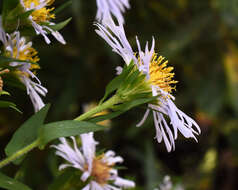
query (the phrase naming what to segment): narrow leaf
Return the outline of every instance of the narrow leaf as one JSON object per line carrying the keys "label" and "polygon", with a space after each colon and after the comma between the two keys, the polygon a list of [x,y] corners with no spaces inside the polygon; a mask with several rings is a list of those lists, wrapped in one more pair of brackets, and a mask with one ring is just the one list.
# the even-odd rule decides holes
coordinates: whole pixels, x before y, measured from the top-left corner
{"label": "narrow leaf", "polygon": [[93,132],[105,129],[105,127],[98,125],[94,123],[82,121],[66,120],[65,121],[55,122],[44,125],[40,128],[39,134],[40,144],[40,148],[44,148],[45,145],[49,142],[60,137],[65,137],[78,135],[84,133]]}
{"label": "narrow leaf", "polygon": [[39,65],[39,64],[34,62],[23,60],[16,59],[3,56],[0,56],[0,66],[3,67],[7,67],[12,68],[12,66],[8,66],[10,65],[7,63],[14,62],[20,62],[29,63],[37,65]]}
{"label": "narrow leaf", "polygon": [[0,174],[0,187],[8,190],[30,190],[32,189],[27,186],[14,179],[11,178],[1,173]]}
{"label": "narrow leaf", "polygon": [[[19,150],[30,144],[35,140],[36,140],[38,133],[38,128],[43,125],[44,120],[47,114],[50,107],[50,105],[47,105],[35,114],[22,125],[14,134],[12,138],[8,144],[5,149],[5,154],[6,152],[7,156],[10,156]],[[18,160],[14,163],[18,164],[20,161]]]}
{"label": "narrow leaf", "polygon": [[117,76],[110,82],[109,83],[106,87],[105,93],[104,97],[100,100],[99,104],[101,104],[111,93],[119,88],[119,87],[124,81],[128,74],[131,70],[133,65],[133,60],[128,67],[126,64],[121,74]]}
{"label": "narrow leaf", "polygon": [[7,101],[0,101],[0,108],[11,108],[20,113],[22,113],[16,106],[14,103]]}
{"label": "narrow leaf", "polygon": [[23,13],[18,16],[20,19],[27,19],[31,14],[34,10],[34,9],[27,11]]}
{"label": "narrow leaf", "polygon": [[4,84],[7,86],[10,86],[18,88],[22,90],[26,90],[26,88],[24,84],[23,85],[22,80],[21,82],[19,78],[13,71],[13,73],[11,72],[3,76],[4,80]]}
{"label": "narrow leaf", "polygon": [[3,20],[5,20],[5,17],[8,13],[9,12],[16,7],[19,2],[17,1],[19,0],[5,0],[3,1],[3,5],[2,14]]}
{"label": "narrow leaf", "polygon": [[6,95],[10,96],[10,93],[6,91],[2,90],[1,92],[0,90],[0,97],[2,95]]}
{"label": "narrow leaf", "polygon": [[51,25],[47,24],[48,27],[55,31],[58,31],[65,27],[71,20],[73,18],[68,18],[68,19],[64,21],[54,25]]}

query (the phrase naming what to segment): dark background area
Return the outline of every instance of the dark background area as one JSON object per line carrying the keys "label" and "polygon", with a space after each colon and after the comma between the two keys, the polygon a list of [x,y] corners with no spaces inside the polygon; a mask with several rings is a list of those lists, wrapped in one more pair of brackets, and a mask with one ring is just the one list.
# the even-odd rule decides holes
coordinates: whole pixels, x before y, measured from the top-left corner
{"label": "dark background area", "polygon": [[[158,185],[164,175],[170,175],[175,183],[182,183],[186,189],[197,190],[236,190],[238,185],[238,62],[238,0],[231,0],[130,0],[131,8],[125,13],[125,28],[128,39],[136,51],[136,44],[135,38],[137,34],[143,47],[147,41],[151,42],[153,35],[156,40],[156,51],[169,60],[169,64],[174,67],[175,79],[179,81],[173,94],[176,98],[175,102],[178,107],[198,122],[202,131],[197,143],[190,139],[185,139],[180,135],[176,142],[176,150],[168,154],[163,143],[159,144],[154,138],[155,134],[152,117],[140,128],[135,127],[136,123],[140,121],[145,111],[143,107],[134,109],[111,121],[111,129],[103,132],[98,132],[95,136],[100,143],[99,147],[114,150],[125,159],[124,165],[129,169],[120,171],[121,175],[132,177],[136,182],[139,189],[151,190]],[[112,52],[110,47],[94,32],[95,28],[96,0],[73,0],[72,5],[56,16],[56,23],[72,16],[72,21],[61,32],[67,42],[65,47],[52,38],[52,43],[48,46],[40,36],[33,39],[34,47],[39,51],[41,70],[37,73],[43,84],[50,91],[44,101],[53,104],[46,121],[54,121],[74,118],[83,112],[83,105],[90,102],[100,100],[104,93],[105,86],[116,75],[115,67],[124,64],[122,59],[116,54]],[[48,147],[44,151],[36,150],[32,151],[20,166],[10,165],[2,170],[10,176],[16,175],[18,179],[24,182],[35,190],[46,189],[56,175],[58,164],[63,161],[54,155],[54,150]],[[5,158],[4,148],[14,132],[33,112],[32,104],[24,91],[14,90],[11,98],[24,113],[20,114],[12,110],[0,109],[0,118],[1,158]],[[56,8],[67,0],[59,0],[55,4]]]}

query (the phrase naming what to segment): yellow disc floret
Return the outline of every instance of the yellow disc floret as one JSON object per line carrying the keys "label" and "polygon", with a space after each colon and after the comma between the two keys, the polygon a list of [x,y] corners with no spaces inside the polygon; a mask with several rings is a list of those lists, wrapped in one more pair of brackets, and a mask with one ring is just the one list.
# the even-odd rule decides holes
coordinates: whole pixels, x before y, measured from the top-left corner
{"label": "yellow disc floret", "polygon": [[169,61],[164,61],[164,57],[160,56],[158,58],[157,54],[154,54],[150,63],[149,71],[150,77],[150,79],[149,79],[153,86],[154,85],[159,87],[164,91],[170,93],[175,89],[175,86],[172,86],[172,85],[177,83],[177,81],[173,80],[174,75],[176,75],[172,72],[173,68],[174,67],[167,66],[168,62]]}
{"label": "yellow disc floret", "polygon": [[[20,39],[18,43],[19,43],[17,46],[17,42],[16,38],[13,38],[11,47],[12,46],[11,51],[7,50],[5,52],[5,56],[19,60],[23,61],[37,63],[40,60],[38,56],[37,57],[38,52],[33,48],[32,49],[31,44],[30,42],[26,44],[25,43],[25,39],[23,38]],[[36,64],[33,64],[31,63],[29,69],[34,72],[35,69],[40,69],[40,66]],[[23,75],[28,76],[28,74],[20,70],[16,70],[15,72],[20,75]]]}
{"label": "yellow disc floret", "polygon": [[[102,185],[106,184],[110,177],[110,170],[112,169],[113,165],[109,165],[108,163],[103,161],[104,154],[103,154],[96,157],[94,157],[92,166],[92,170],[91,174],[94,179],[98,184]],[[88,165],[85,165],[85,170],[89,169],[88,168]]]}
{"label": "yellow disc floret", "polygon": [[[40,60],[38,56],[37,57],[38,52],[33,48],[29,45],[26,45],[23,43],[25,42],[20,42],[20,47],[21,47],[25,45],[25,46],[26,47],[21,49],[23,50],[18,49],[16,45],[15,44],[12,52],[12,56],[11,54],[8,50],[6,53],[6,56],[9,57],[20,60],[25,61],[33,62],[36,63]],[[31,64],[31,68],[29,69],[39,69],[39,66],[36,64]],[[24,44],[21,44],[22,43]]]}
{"label": "yellow disc floret", "polygon": [[[33,62],[35,63],[39,61],[39,57],[37,55],[38,53],[34,48],[30,47],[26,48],[23,50],[18,52],[17,48],[15,47],[14,46],[13,54],[13,58],[14,58],[24,61],[28,61]],[[36,66],[31,66],[35,69]],[[31,64],[34,65],[36,64]]]}
{"label": "yellow disc floret", "polygon": [[50,21],[50,20],[55,18],[55,15],[52,13],[51,13],[54,8],[46,8],[46,7],[51,5],[54,1],[54,0],[44,0],[45,6],[41,7],[42,3],[40,0],[23,0],[24,7],[28,9],[34,9],[34,10],[31,14],[33,21],[35,21],[37,23],[41,23]]}

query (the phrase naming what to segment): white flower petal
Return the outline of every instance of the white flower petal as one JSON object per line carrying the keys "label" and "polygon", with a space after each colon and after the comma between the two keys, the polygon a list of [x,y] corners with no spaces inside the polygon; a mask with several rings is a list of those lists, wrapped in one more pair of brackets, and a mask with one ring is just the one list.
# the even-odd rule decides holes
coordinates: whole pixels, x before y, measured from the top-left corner
{"label": "white flower petal", "polygon": [[92,181],[91,184],[91,189],[94,190],[104,190],[104,188],[96,182],[94,181]]}
{"label": "white flower petal", "polygon": [[91,174],[87,171],[83,172],[83,173],[81,177],[82,182],[83,181],[86,181],[90,175]]}
{"label": "white flower petal", "polygon": [[139,127],[143,125],[147,118],[150,112],[150,109],[147,109],[142,119],[136,126],[137,127]]}
{"label": "white flower petal", "polygon": [[[69,162],[69,166],[80,169],[82,172],[84,169],[85,165],[85,161],[84,157],[83,157],[81,152],[77,149],[73,149],[68,143],[65,138],[60,138],[61,144],[57,145],[50,146],[57,149],[56,154],[57,155],[63,158]],[[73,142],[75,143],[74,140]],[[71,138],[73,138],[72,136]]]}
{"label": "white flower petal", "polygon": [[95,30],[97,34],[103,38],[112,48],[112,52],[113,51],[120,55],[124,60],[126,64],[128,64],[133,60],[135,64],[137,64],[137,60],[131,47],[126,37],[123,25],[122,24],[116,25],[112,20],[102,25],[98,23],[94,24],[99,28]]}
{"label": "white flower petal", "polygon": [[[56,154],[61,157],[70,162],[65,164],[60,165],[59,169],[63,169],[67,167],[72,167],[80,169],[82,171],[81,180],[84,182],[90,179],[89,184],[83,188],[86,190],[88,189],[91,190],[119,190],[123,187],[134,187],[134,182],[120,178],[118,176],[118,171],[112,167],[117,163],[123,162],[123,158],[119,156],[116,156],[115,152],[111,150],[108,151],[100,157],[96,157],[96,159],[100,159],[97,164],[105,162],[109,170],[104,172],[108,172],[109,177],[104,184],[98,183],[92,175],[91,179],[92,170],[98,167],[93,168],[94,161],[95,157],[96,146],[97,142],[93,139],[93,132],[80,135],[82,144],[82,152],[78,149],[75,138],[71,137],[73,141],[73,148],[67,142],[66,138],[60,138],[60,144],[50,146],[57,149]],[[107,181],[113,183],[119,187],[115,187],[106,183]],[[96,170],[93,171],[96,172]]]}
{"label": "white flower petal", "polygon": [[[31,15],[28,17],[37,35],[41,34],[44,38],[46,43],[49,44],[51,43],[50,39],[47,36],[49,31],[60,43],[65,44],[67,44],[66,43],[62,35],[57,31],[52,30],[51,28],[45,25],[41,25],[37,23],[33,20],[32,16]],[[33,10],[38,10],[47,6],[48,2],[48,0],[42,0],[38,2],[41,3],[37,5],[32,2],[31,7],[29,8],[25,7],[23,0],[20,0],[21,5],[24,7],[25,11],[29,11],[35,9]],[[51,22],[48,24],[53,25],[55,24]]]}
{"label": "white flower petal", "polygon": [[81,190],[90,190],[90,184],[88,184]]}
{"label": "white flower petal", "polygon": [[82,143],[82,147],[83,153],[86,159],[88,166],[88,170],[91,174],[92,166],[93,159],[95,156],[96,146],[97,142],[95,141],[93,137],[93,133],[91,131],[90,133],[86,133],[81,135]]}
{"label": "white flower petal", "polygon": [[125,12],[126,8],[128,9],[130,8],[129,1],[127,0],[96,0],[97,6],[97,11],[96,18],[99,22],[106,23],[108,20],[112,19],[112,14],[116,18],[118,22],[123,23],[124,23],[124,19],[122,14]]}
{"label": "white flower petal", "polygon": [[[29,74],[29,76],[23,75],[19,75],[19,78],[25,86],[28,94],[33,104],[35,112],[39,111],[41,108],[45,106],[45,105],[40,96],[40,95],[45,96],[47,92],[46,88],[42,86],[40,81],[34,74],[30,69],[31,67],[31,63],[25,62],[12,62],[11,61],[10,66],[15,67],[20,71],[24,73]],[[26,43],[26,39],[22,37],[20,37],[20,32],[16,31],[10,35],[5,33],[0,22],[0,39],[3,43],[5,47],[4,48],[9,52],[12,57],[18,59],[21,52],[24,51],[26,52],[27,48],[31,48],[32,44],[31,42]],[[16,49],[16,55],[14,55],[14,49]],[[35,82],[31,79],[36,79],[36,82]],[[0,21],[1,23],[1,19],[0,17]]]}
{"label": "white flower petal", "polygon": [[117,177],[115,181],[113,183],[118,186],[120,187],[127,188],[131,188],[135,187],[135,183],[132,181],[128,180],[118,177]]}

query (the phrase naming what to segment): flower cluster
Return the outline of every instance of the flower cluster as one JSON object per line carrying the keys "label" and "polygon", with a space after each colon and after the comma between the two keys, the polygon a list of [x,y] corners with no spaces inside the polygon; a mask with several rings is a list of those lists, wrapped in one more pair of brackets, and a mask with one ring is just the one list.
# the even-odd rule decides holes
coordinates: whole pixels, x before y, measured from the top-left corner
{"label": "flower cluster", "polygon": [[[15,75],[25,86],[27,90],[27,94],[29,95],[34,107],[35,111],[39,111],[44,105],[43,101],[39,95],[45,96],[47,92],[47,89],[41,85],[41,83],[34,73],[35,73],[35,70],[40,68],[38,64],[36,63],[40,60],[39,59],[37,55],[37,51],[33,48],[32,47],[32,42],[26,42],[26,40],[24,37],[20,37],[20,35],[19,31],[13,32],[15,33],[9,34],[5,33],[2,28],[1,37],[0,41],[1,40],[4,46],[2,54],[6,57],[13,59],[17,60],[16,61],[10,62],[9,65],[10,66],[12,71],[11,73]],[[35,79],[36,82],[35,82],[31,79]]]}
{"label": "flower cluster", "polygon": [[[124,188],[135,188],[135,182],[119,177],[118,172],[115,165],[123,162],[123,158],[115,155],[117,154],[111,150],[99,154],[96,150],[97,141],[95,141],[93,132],[101,125],[106,126],[110,124],[109,119],[117,116],[132,108],[143,104],[147,104],[147,109],[142,120],[136,125],[139,127],[144,123],[150,112],[152,112],[156,131],[156,138],[158,142],[164,142],[166,147],[169,152],[175,149],[175,142],[179,132],[186,138],[194,138],[197,142],[196,135],[200,135],[200,129],[197,123],[193,119],[177,108],[174,102],[175,98],[172,94],[175,89],[175,85],[178,81],[174,79],[173,67],[169,66],[166,59],[155,52],[155,40],[153,36],[151,47],[147,41],[144,51],[141,47],[140,42],[136,36],[137,51],[134,51],[127,38],[124,28],[124,20],[123,13],[130,8],[129,0],[96,0],[97,10],[95,26],[97,26],[96,33],[106,41],[111,47],[114,52],[121,56],[125,63],[124,67],[117,67],[117,76],[110,82],[106,88],[105,94],[97,106],[91,105],[84,109],[85,113],[81,115],[71,122],[67,121],[64,123],[56,127],[56,123],[49,129],[50,133],[47,133],[47,125],[40,126],[40,132],[24,138],[20,144],[23,144],[34,136],[37,136],[34,142],[9,156],[11,157],[0,163],[0,167],[26,153],[35,147],[42,147],[46,140],[48,143],[50,140],[59,138],[60,143],[57,145],[52,145],[56,150],[56,154],[67,161],[59,166],[59,170],[71,167],[78,170],[81,175],[81,184],[84,190],[120,190]],[[25,27],[34,34],[43,36],[46,44],[52,43],[47,34],[52,34],[60,43],[65,44],[66,43],[63,37],[58,31],[62,24],[58,25],[51,21],[57,16],[53,13],[54,7],[52,7],[54,0],[20,0],[12,2],[10,7],[9,0],[4,0],[5,8],[16,6],[14,10],[5,10],[0,19],[0,40],[2,47],[0,53],[0,96],[3,94],[5,85],[4,77],[10,76],[17,80],[15,86],[23,85],[32,102],[36,114],[40,113],[45,105],[42,99],[49,92],[42,84],[36,73],[40,68],[39,61],[39,55],[29,38],[24,32]],[[160,189],[167,190],[171,189],[171,184],[170,179],[165,178],[164,183],[160,185]],[[88,131],[84,128],[85,123],[91,127]],[[37,120],[35,124],[38,126],[40,122]],[[70,137],[72,142],[64,137]],[[17,26],[13,32],[13,26]],[[65,123],[69,125],[65,127]],[[53,135],[53,131],[57,129]]]}
{"label": "flower cluster", "polygon": [[55,31],[49,26],[55,25],[55,23],[51,22],[52,21],[50,20],[55,18],[55,14],[52,13],[52,10],[54,10],[54,7],[50,8],[47,8],[53,4],[54,0],[20,0],[20,2],[25,11],[32,11],[28,18],[36,33],[37,34],[39,34],[43,36],[47,44],[48,44],[51,42],[47,35],[49,31],[57,40],[63,44],[67,44],[61,34],[57,31]]}
{"label": "flower cluster", "polygon": [[[41,82],[36,75],[36,71],[40,69],[38,52],[32,47],[32,42],[25,37],[21,36],[21,32],[17,30],[11,33],[5,32],[12,29],[8,29],[9,23],[5,23],[9,15],[4,15],[4,17],[0,17],[0,41],[4,44],[0,55],[9,59],[8,65],[0,66],[1,69],[6,69],[3,67],[7,67],[9,72],[8,73],[15,76],[26,88],[27,93],[29,96],[33,104],[35,112],[39,111],[45,105],[40,96],[45,96],[48,92],[46,88],[42,86]],[[18,10],[24,11],[17,14],[26,15],[25,21],[28,25],[34,29],[37,35],[40,34],[43,36],[47,44],[51,43],[46,34],[51,33],[57,40],[63,44],[66,43],[64,39],[60,33],[56,30],[51,28],[56,24],[50,21],[55,18],[55,14],[51,13],[55,8],[48,8],[53,4],[54,0],[19,0],[18,4],[16,4],[16,7],[21,7],[23,8]],[[19,22],[20,17],[16,18],[15,22]],[[1,90],[3,86],[2,79],[1,82]],[[6,4],[10,2],[4,2]]]}
{"label": "flower cluster", "polygon": [[[32,47],[32,42],[30,42],[26,43],[26,39],[24,37],[20,37],[20,33],[19,32],[15,32],[12,34],[5,34],[3,42],[4,46],[4,50],[3,54],[7,57],[19,60],[24,62],[21,62],[15,61],[8,64],[12,67],[13,71],[12,71],[21,81],[26,87],[27,91],[28,96],[29,95],[34,107],[35,111],[39,111],[44,105],[43,101],[42,100],[39,95],[40,94],[44,96],[46,95],[47,91],[47,89],[42,86],[40,81],[35,75],[33,70],[39,69],[39,65],[36,63],[40,60],[39,59],[37,55],[37,51],[33,48]],[[36,82],[34,82],[31,78],[36,80]],[[34,62],[34,64],[31,63]]]}

